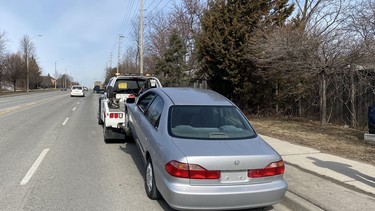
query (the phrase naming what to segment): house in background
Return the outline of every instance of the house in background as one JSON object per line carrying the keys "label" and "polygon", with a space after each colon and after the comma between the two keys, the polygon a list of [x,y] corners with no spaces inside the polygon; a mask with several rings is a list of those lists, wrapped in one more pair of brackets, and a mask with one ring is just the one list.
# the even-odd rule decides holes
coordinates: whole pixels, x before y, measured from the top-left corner
{"label": "house in background", "polygon": [[52,77],[48,74],[47,76],[41,76],[42,78],[40,85],[41,88],[54,88],[56,83],[56,79]]}

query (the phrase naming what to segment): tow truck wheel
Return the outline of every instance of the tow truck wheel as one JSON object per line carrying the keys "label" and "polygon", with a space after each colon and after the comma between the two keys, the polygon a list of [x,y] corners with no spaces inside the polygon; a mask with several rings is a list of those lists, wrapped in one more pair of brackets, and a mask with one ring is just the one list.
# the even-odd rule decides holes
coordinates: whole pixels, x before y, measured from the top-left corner
{"label": "tow truck wheel", "polygon": [[105,123],[101,120],[100,113],[98,113],[98,114],[98,123],[99,125],[103,125]]}
{"label": "tow truck wheel", "polygon": [[108,129],[104,124],[103,129],[104,142],[106,143],[110,143],[109,132],[108,133]]}
{"label": "tow truck wheel", "polygon": [[104,122],[102,121],[101,116],[101,99],[99,99],[99,103],[98,116],[98,123],[99,125],[103,125]]}

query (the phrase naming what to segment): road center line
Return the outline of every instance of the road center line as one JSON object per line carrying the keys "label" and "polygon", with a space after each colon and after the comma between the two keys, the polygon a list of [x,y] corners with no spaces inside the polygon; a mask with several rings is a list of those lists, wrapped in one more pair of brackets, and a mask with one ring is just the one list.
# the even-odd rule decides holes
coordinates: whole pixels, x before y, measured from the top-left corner
{"label": "road center line", "polygon": [[37,159],[31,167],[23,179],[20,183],[20,185],[24,185],[28,183],[28,182],[31,178],[41,163],[47,153],[48,153],[49,149],[50,148],[45,148],[47,149],[44,149]]}
{"label": "road center line", "polygon": [[2,110],[0,111],[0,115],[11,112],[17,110],[21,109],[23,107],[19,106],[15,106],[15,107],[8,108],[4,110]]}
{"label": "road center line", "polygon": [[66,125],[67,121],[68,123],[69,118],[66,118],[64,122],[62,124],[63,126]]}
{"label": "road center line", "polygon": [[[49,102],[58,98],[62,96],[63,98],[63,95],[59,96],[58,96],[45,99],[41,100],[37,100],[37,101],[26,104],[24,104],[17,106],[12,107],[1,110],[0,111],[0,115],[1,115],[15,111],[22,109],[27,108],[33,105],[40,104],[44,103]],[[0,101],[1,102],[9,101],[10,100],[6,100],[4,101]]]}
{"label": "road center line", "polygon": [[71,110],[74,111],[76,110],[76,107],[75,107]]}

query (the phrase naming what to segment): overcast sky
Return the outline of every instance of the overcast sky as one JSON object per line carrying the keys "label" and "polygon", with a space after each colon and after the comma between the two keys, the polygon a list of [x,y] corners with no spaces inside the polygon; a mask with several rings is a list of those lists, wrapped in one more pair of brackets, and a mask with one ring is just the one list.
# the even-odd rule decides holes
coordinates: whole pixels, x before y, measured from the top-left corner
{"label": "overcast sky", "polygon": [[[58,1],[54,0],[0,0],[0,32],[6,31],[7,44],[7,50],[10,52],[17,52],[19,48],[19,42],[24,35],[28,35],[32,40],[36,49],[36,55],[44,75],[50,74],[51,76],[55,76],[55,62],[58,74],[66,73],[73,76],[74,80],[88,87],[92,87],[95,80],[103,81],[105,76],[105,70],[111,51],[117,56],[117,50],[116,41],[119,34],[127,35],[131,26],[131,20],[139,16],[140,0],[62,0]],[[144,5],[145,13],[158,10],[167,10],[172,7],[174,0],[144,0]],[[113,64],[117,63],[117,57],[114,56]]]}

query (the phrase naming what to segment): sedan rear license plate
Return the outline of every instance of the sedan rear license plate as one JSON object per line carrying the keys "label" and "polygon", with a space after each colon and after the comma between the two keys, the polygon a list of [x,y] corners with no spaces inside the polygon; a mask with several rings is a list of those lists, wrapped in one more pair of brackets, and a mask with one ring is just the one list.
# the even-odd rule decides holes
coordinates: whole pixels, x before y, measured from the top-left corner
{"label": "sedan rear license plate", "polygon": [[220,180],[221,183],[229,183],[244,182],[248,181],[247,175],[247,171],[221,171],[221,175]]}

